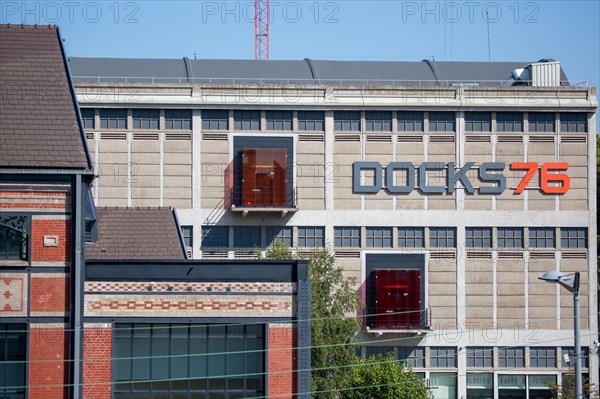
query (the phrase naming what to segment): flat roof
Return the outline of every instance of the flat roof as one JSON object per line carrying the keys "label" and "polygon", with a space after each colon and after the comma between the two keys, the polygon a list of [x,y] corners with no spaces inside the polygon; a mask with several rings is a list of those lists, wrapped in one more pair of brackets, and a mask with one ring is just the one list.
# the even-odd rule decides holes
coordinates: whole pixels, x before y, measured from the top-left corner
{"label": "flat roof", "polygon": [[[364,84],[385,85],[417,82],[422,85],[445,85],[455,83],[468,83],[483,84],[491,82],[497,83],[509,80],[513,70],[523,68],[533,62],[453,62],[425,60],[418,62],[376,61],[334,61],[305,59],[301,60],[228,60],[206,59],[198,60],[185,57],[181,59],[98,58],[71,57],[69,60],[75,82],[117,82],[140,83],[222,83],[323,84],[332,83],[348,85],[360,85]],[[566,76],[561,68],[561,81],[567,82]]]}

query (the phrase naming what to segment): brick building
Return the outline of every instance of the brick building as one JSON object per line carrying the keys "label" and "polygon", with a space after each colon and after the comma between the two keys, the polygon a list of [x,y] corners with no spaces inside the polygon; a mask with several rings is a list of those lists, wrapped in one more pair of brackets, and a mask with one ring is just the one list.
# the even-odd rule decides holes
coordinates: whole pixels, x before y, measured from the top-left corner
{"label": "brick building", "polygon": [[230,261],[188,261],[177,217],[172,208],[96,208],[90,189],[94,177],[83,131],[83,125],[58,29],[52,26],[0,26],[0,334],[0,399],[44,399],[73,398],[98,399],[151,397],[158,398],[239,398],[251,396],[303,397],[302,393],[310,391],[310,292],[306,262]]}
{"label": "brick building", "polygon": [[364,303],[362,339],[364,354],[390,352],[425,377],[437,399],[477,398],[549,398],[553,394],[546,383],[562,383],[564,375],[572,373],[573,345],[573,303],[570,292],[537,279],[546,271],[581,272],[582,335],[584,372],[598,383],[598,359],[593,351],[598,329],[597,305],[595,148],[597,117],[597,89],[568,79],[559,62],[548,59],[537,62],[417,62],[287,61],[71,58],[70,62],[84,119],[87,140],[99,177],[93,189],[98,206],[173,206],[177,211],[188,249],[194,259],[240,259],[252,257],[255,248],[265,248],[276,236],[304,253],[315,246],[330,246],[348,276],[354,276]]}
{"label": "brick building", "polygon": [[81,293],[82,283],[85,204],[85,191],[93,177],[76,99],[74,94],[58,29],[54,27],[9,26],[1,25],[0,30],[0,96],[1,100],[0,123],[0,290],[0,344],[3,348],[1,362],[14,361],[3,366],[0,387],[0,398],[33,398],[45,399],[70,397],[71,382],[78,377],[75,365],[81,360],[81,305],[73,300]]}

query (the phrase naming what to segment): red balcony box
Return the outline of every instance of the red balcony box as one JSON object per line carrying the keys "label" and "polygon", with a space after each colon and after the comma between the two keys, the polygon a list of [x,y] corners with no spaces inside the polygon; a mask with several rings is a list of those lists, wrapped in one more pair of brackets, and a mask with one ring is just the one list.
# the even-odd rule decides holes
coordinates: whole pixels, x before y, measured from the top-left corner
{"label": "red balcony box", "polygon": [[283,148],[247,148],[242,150],[241,207],[285,207],[287,204],[287,150]]}
{"label": "red balcony box", "polygon": [[422,318],[420,270],[374,270],[372,273],[372,282],[374,301],[372,309],[373,316],[369,319],[371,320],[370,327],[374,329],[389,329],[393,330],[412,329],[421,329],[423,322]]}

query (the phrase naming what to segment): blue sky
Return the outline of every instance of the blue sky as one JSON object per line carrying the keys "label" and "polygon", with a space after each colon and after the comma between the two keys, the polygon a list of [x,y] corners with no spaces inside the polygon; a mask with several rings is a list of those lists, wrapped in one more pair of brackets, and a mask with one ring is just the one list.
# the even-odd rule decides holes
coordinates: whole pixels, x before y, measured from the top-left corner
{"label": "blue sky", "polygon": [[[270,49],[271,59],[288,59],[385,60],[417,61],[428,58],[459,61],[488,61],[488,41],[487,30],[489,24],[491,61],[533,61],[543,58],[559,59],[570,80],[585,80],[596,87],[600,79],[600,1],[403,1],[351,0],[329,1],[301,0],[271,0],[271,28]],[[0,23],[51,23],[60,25],[68,56],[168,58],[184,57],[253,59],[253,1],[116,1],[112,0],[18,1],[0,0]]]}

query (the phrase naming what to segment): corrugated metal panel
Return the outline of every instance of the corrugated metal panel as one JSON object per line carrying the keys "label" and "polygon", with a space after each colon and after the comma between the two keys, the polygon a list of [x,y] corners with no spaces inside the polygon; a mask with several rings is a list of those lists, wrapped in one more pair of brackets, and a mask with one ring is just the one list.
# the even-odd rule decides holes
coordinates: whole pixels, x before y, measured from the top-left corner
{"label": "corrugated metal panel", "polygon": [[561,81],[560,66],[560,62],[544,62],[542,63],[533,63],[530,65],[531,71],[532,85],[542,87],[550,87],[559,86]]}

